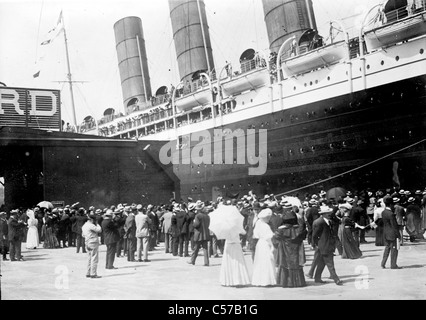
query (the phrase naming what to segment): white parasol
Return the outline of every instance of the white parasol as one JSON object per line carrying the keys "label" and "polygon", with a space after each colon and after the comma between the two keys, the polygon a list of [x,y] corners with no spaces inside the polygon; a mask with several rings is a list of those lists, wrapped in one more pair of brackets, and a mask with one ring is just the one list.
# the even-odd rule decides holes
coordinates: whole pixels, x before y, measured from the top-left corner
{"label": "white parasol", "polygon": [[299,198],[290,196],[283,196],[282,199],[285,200],[293,206],[298,206],[296,207],[301,208],[303,207],[301,202]]}
{"label": "white parasol", "polygon": [[236,232],[243,234],[245,232],[243,228],[243,223],[244,217],[235,206],[229,205],[221,205],[215,210],[209,214],[210,218],[210,222],[209,229],[215,234],[218,239],[228,239],[233,237]]}

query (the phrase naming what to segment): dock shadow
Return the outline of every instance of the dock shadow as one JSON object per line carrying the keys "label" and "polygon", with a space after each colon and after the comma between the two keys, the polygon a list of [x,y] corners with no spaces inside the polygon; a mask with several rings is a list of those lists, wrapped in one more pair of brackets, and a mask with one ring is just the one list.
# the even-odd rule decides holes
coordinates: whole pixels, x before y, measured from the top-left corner
{"label": "dock shadow", "polygon": [[133,268],[145,267],[148,265],[144,264],[143,265],[141,264],[133,264],[135,265],[130,265],[126,266],[118,267],[118,269],[122,269]]}
{"label": "dock shadow", "polygon": [[401,265],[402,269],[406,269],[417,268],[422,268],[426,267],[426,264],[422,264],[424,265],[415,265],[405,266]]}

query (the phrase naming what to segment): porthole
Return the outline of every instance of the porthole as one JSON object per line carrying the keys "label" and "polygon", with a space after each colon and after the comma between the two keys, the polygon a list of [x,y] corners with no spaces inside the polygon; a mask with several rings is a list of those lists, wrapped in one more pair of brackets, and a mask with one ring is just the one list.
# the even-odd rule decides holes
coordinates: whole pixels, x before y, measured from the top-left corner
{"label": "porthole", "polygon": [[304,83],[304,86],[307,87],[307,83]]}
{"label": "porthole", "polygon": [[382,67],[384,65],[384,61],[382,59],[381,63]]}
{"label": "porthole", "polygon": [[370,65],[367,65],[367,69],[370,69]]}
{"label": "porthole", "polygon": [[399,59],[399,56],[396,56],[395,59],[397,61],[399,61],[400,57]]}
{"label": "porthole", "polygon": [[296,90],[296,86],[294,86],[293,90],[295,91]]}
{"label": "porthole", "polygon": [[424,49],[422,47],[419,52],[421,54],[423,54],[424,53]]}
{"label": "porthole", "polygon": [[313,84],[312,80],[310,83],[310,86],[314,85]]}
{"label": "porthole", "polygon": [[315,80],[315,84],[318,84],[318,80]]}
{"label": "porthole", "polygon": [[329,82],[331,78],[328,76],[327,79]]}

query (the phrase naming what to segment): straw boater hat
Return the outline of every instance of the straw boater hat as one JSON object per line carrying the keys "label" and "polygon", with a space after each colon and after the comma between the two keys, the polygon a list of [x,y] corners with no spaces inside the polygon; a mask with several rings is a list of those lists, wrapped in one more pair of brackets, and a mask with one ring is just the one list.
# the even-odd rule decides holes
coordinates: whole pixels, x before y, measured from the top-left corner
{"label": "straw boater hat", "polygon": [[397,197],[393,197],[393,203],[396,203],[400,201],[401,200]]}
{"label": "straw boater hat", "polygon": [[414,197],[410,197],[407,201],[407,202],[411,202],[410,203],[415,201],[415,198]]}
{"label": "straw boater hat", "polygon": [[352,206],[348,203],[343,203],[345,204],[341,204],[340,203],[339,208],[344,208],[348,210],[351,210],[352,208]]}
{"label": "straw boater hat", "polygon": [[333,208],[330,207],[325,205],[322,205],[321,207],[320,205],[319,214],[331,213],[333,212]]}

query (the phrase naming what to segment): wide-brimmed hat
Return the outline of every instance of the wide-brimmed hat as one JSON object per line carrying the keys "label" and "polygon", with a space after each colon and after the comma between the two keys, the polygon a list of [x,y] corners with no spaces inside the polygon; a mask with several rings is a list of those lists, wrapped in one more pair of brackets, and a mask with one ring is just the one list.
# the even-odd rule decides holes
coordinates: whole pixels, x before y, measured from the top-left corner
{"label": "wide-brimmed hat", "polygon": [[96,209],[95,213],[97,214],[101,214],[102,212],[102,210],[100,209]]}
{"label": "wide-brimmed hat", "polygon": [[253,202],[252,206],[254,210],[259,210],[263,208],[263,204],[259,203],[261,202],[256,201],[254,202]]}
{"label": "wide-brimmed hat", "polygon": [[410,197],[407,201],[408,202],[414,202],[415,200],[415,198],[414,197]]}
{"label": "wide-brimmed hat", "polygon": [[266,208],[264,209],[258,214],[258,218],[263,220],[267,221],[271,218],[272,214],[272,210],[270,208]]}
{"label": "wide-brimmed hat", "polygon": [[404,194],[405,192],[405,190],[401,189],[400,191],[399,189],[399,194]]}
{"label": "wide-brimmed hat", "polygon": [[188,210],[192,211],[193,210],[195,209],[196,205],[195,203],[190,203],[188,206]]}
{"label": "wide-brimmed hat", "polygon": [[344,208],[348,210],[351,210],[352,208],[352,206],[348,203],[343,203],[345,204],[341,204],[340,203],[339,208]]}
{"label": "wide-brimmed hat", "polygon": [[103,216],[106,218],[111,217],[112,217],[113,213],[114,212],[110,209],[109,208]]}
{"label": "wide-brimmed hat", "polygon": [[333,212],[333,208],[330,207],[325,205],[322,205],[321,207],[320,205],[319,214],[331,213]]}
{"label": "wide-brimmed hat", "polygon": [[422,193],[422,191],[420,190],[416,190],[415,193],[417,195],[421,195]]}
{"label": "wide-brimmed hat", "polygon": [[198,210],[200,210],[204,208],[204,203],[199,200],[198,200],[195,205],[195,209]]}
{"label": "wide-brimmed hat", "polygon": [[393,202],[396,203],[400,201],[400,199],[396,197],[393,197]]}
{"label": "wide-brimmed hat", "polygon": [[143,206],[140,204],[139,203],[136,207],[136,208],[138,211],[142,210]]}

